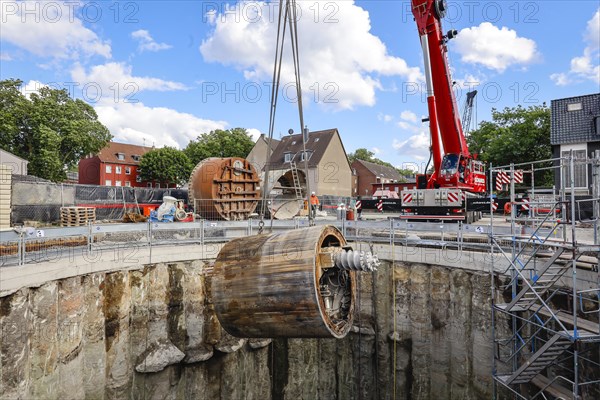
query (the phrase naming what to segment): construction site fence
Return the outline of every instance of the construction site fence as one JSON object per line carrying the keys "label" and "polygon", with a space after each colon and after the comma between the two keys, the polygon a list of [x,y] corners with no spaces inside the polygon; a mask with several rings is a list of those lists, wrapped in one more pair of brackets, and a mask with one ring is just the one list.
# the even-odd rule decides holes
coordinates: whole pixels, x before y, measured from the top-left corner
{"label": "construction site fence", "polygon": [[[21,227],[6,231],[0,231],[0,267],[15,266],[51,261],[68,261],[78,254],[93,259],[98,252],[121,249],[127,253],[143,247],[189,244],[223,243],[235,238],[239,238],[257,234],[261,231],[267,233],[303,228],[310,225],[308,218],[296,218],[292,220],[271,220],[263,221],[253,218],[246,221],[220,221],[200,220],[192,222],[161,223],[157,222],[135,223],[116,223],[110,224],[90,223],[86,226],[38,228],[30,227]],[[442,223],[413,222],[396,219],[373,221],[351,221],[342,219],[333,221],[317,220],[315,225],[335,225],[351,241],[410,245],[425,244],[442,248],[454,247],[460,250],[469,248],[484,251],[489,248],[488,240],[491,228],[487,226],[471,225],[460,223]],[[537,234],[560,238],[562,234],[561,229],[546,232],[538,230]],[[494,227],[494,233],[510,235],[510,227]],[[533,228],[523,226],[522,230],[525,235]]]}
{"label": "construction site fence", "polygon": [[90,207],[95,209],[96,220],[103,221],[121,220],[126,212],[136,212],[143,213],[145,208],[157,208],[162,202],[162,198],[166,195],[187,201],[187,190],[170,188],[111,187],[107,186],[70,184],[58,184],[50,182],[26,179],[16,176],[12,183],[11,216],[11,224],[16,225],[32,222],[39,224],[53,224],[61,221],[61,215],[60,211],[62,207]]}

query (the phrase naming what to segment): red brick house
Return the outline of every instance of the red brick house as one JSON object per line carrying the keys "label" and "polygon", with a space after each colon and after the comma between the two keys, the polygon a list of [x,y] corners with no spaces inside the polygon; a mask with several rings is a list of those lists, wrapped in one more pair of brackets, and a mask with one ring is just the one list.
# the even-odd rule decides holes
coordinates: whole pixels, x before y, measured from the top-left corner
{"label": "red brick house", "polygon": [[139,163],[142,155],[153,149],[149,147],[113,142],[109,142],[108,146],[103,149],[96,155],[91,155],[79,161],[79,183],[106,186],[145,187],[161,187],[160,183],[142,181],[139,171]]}
{"label": "red brick house", "polygon": [[[390,188],[390,184],[403,181],[403,177],[396,169],[386,166],[362,160],[356,160],[350,165],[358,179],[357,186],[357,196],[372,196],[377,185],[386,185],[386,190]],[[395,186],[392,190],[397,190]]]}

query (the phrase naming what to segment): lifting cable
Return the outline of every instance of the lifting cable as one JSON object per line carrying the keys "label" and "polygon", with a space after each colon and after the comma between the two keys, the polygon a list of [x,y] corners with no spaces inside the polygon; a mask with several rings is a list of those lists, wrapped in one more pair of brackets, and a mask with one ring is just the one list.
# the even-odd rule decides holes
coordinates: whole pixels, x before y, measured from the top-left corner
{"label": "lifting cable", "polygon": [[[296,86],[299,117],[302,137],[304,138],[304,122],[302,102],[302,95],[299,62],[299,53],[297,23],[298,18],[296,4],[296,0],[280,0],[276,44],[276,48],[273,72],[273,83],[271,91],[268,146],[266,155],[265,170],[259,227],[259,234],[263,232],[265,211],[267,210],[267,197],[269,192],[270,152],[272,144],[279,88],[280,86],[282,62],[286,30],[286,21],[289,25]],[[306,196],[307,204],[310,208],[310,190],[308,174],[308,157],[304,157],[304,164],[306,184]],[[314,219],[309,211],[309,222],[311,226],[314,225]],[[306,149],[305,142],[303,139],[303,154],[306,154]]]}
{"label": "lifting cable", "polygon": [[264,220],[269,189],[270,157],[271,153],[276,110],[277,105],[280,81],[284,40],[286,28],[285,21],[287,19],[288,9],[282,5],[285,0],[280,0],[279,13],[277,31],[275,56],[272,80],[270,107],[269,126],[266,157],[264,168],[265,172],[262,192],[261,210],[259,226],[259,234],[263,234]]}

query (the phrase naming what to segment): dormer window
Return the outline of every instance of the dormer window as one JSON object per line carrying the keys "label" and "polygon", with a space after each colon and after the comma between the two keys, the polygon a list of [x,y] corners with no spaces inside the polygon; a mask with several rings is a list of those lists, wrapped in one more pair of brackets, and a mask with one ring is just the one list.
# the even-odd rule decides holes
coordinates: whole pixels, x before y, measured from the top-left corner
{"label": "dormer window", "polygon": [[136,161],[140,161],[140,156],[138,155],[132,155],[133,160]]}
{"label": "dormer window", "polygon": [[296,141],[292,141],[292,143],[290,144],[295,145],[296,143]]}
{"label": "dormer window", "polygon": [[301,152],[301,157],[300,161],[302,161],[309,160],[312,154],[312,151]]}
{"label": "dormer window", "polygon": [[320,138],[319,137],[315,137],[314,140],[314,142],[318,142]]}
{"label": "dormer window", "polygon": [[125,160],[125,154],[123,153],[117,153],[117,159],[120,160]]}
{"label": "dormer window", "polygon": [[574,111],[579,111],[583,109],[581,101],[577,103],[572,103],[567,105],[567,111],[571,112]]}
{"label": "dormer window", "polygon": [[292,154],[291,152],[287,152],[285,153],[284,154],[284,162],[291,162],[292,160]]}

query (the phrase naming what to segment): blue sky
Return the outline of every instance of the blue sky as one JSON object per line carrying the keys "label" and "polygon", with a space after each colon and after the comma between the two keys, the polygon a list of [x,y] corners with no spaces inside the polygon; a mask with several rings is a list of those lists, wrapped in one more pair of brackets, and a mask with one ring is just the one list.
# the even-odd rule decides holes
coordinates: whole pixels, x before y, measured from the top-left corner
{"label": "blue sky", "polygon": [[[0,79],[19,78],[25,82],[24,93],[46,85],[69,89],[73,96],[90,102],[118,141],[139,144],[182,147],[200,134],[218,128],[245,127],[255,135],[268,130],[270,81],[272,71],[278,2],[162,1],[41,1],[0,1]],[[427,110],[422,92],[423,60],[409,1],[306,1],[298,1],[300,57],[306,124],[313,130],[339,128],[347,152],[363,147],[375,152],[377,157],[401,167],[427,163],[429,141],[427,129],[420,121]],[[479,90],[476,113],[477,121],[490,120],[490,109],[547,103],[553,99],[600,92],[600,7],[598,1],[508,1],[451,1],[444,29],[458,29],[458,38],[450,42],[450,60],[461,108],[465,92],[473,86]],[[275,137],[286,134],[289,128],[299,129],[289,58],[284,65],[283,80],[287,92],[282,94],[276,118]]]}

